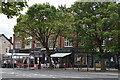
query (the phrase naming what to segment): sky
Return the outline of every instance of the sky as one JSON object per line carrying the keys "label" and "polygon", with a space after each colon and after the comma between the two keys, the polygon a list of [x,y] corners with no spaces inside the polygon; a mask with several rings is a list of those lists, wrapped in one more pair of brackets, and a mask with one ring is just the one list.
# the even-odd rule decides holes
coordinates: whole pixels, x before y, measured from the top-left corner
{"label": "sky", "polygon": [[[13,32],[14,34],[13,30],[15,24],[16,26],[16,19],[18,18],[14,17],[13,19],[9,19],[5,16],[7,15],[1,14],[0,15],[0,34],[4,34],[5,36],[9,38],[9,37],[13,37]],[[59,5],[66,5],[66,7],[70,7],[72,3],[73,5],[75,1],[79,1],[77,0],[29,0],[28,5],[31,6],[36,3],[42,3],[40,4],[48,2],[51,4],[49,5],[54,5],[56,7]],[[21,10],[22,15],[23,13],[24,15],[27,10],[27,8],[26,8],[22,11]],[[120,0],[119,1],[120,3]]]}
{"label": "sky", "polygon": [[[16,24],[16,21],[17,17],[13,17],[12,19],[8,19],[6,15],[2,14],[0,14],[0,34],[4,34],[5,36],[9,38],[12,37],[13,37],[13,32],[14,34],[13,29]],[[76,0],[29,0],[28,5],[31,6],[36,3],[42,3],[40,4],[48,2],[51,4],[49,5],[54,5],[56,7],[59,5],[66,5],[66,7],[70,7],[72,3],[73,5]],[[22,11],[21,10],[22,15],[23,13],[24,15],[27,10],[27,8],[26,8]]]}

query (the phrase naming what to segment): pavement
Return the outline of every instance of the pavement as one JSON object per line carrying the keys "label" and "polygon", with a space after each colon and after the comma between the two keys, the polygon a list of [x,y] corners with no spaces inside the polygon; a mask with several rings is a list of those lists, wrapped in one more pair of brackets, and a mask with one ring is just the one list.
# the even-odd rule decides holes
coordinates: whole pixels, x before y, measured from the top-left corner
{"label": "pavement", "polygon": [[68,70],[60,69],[38,69],[34,70],[30,69],[31,70],[25,69],[19,69],[21,70],[17,69],[5,68],[0,68],[1,80],[120,80],[120,76],[117,71],[107,72],[109,71],[105,72],[95,72],[91,71],[93,72],[89,71],[89,72],[82,70],[84,71],[79,71],[76,69],[72,70],[74,69],[66,69]]}

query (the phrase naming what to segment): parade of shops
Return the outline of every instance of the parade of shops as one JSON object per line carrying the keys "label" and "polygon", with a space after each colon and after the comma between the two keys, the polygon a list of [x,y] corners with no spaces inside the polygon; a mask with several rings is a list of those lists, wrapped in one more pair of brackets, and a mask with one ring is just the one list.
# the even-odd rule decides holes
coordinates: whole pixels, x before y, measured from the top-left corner
{"label": "parade of shops", "polygon": [[[18,39],[17,34],[14,34],[13,37],[13,50],[12,48],[2,56],[2,63],[3,63],[2,67],[6,67],[11,68],[15,67],[16,68],[27,68],[34,67],[36,69],[47,68],[49,67],[48,54],[45,48],[41,47],[41,44],[38,42],[32,42],[28,45],[23,44],[23,42],[19,37]],[[68,41],[70,40],[66,39],[65,38],[60,36],[58,39],[57,43],[56,48],[53,49],[51,46],[49,49],[51,53],[51,58],[52,64],[54,68],[63,68],[80,67],[93,68],[94,66],[99,67],[101,66],[100,61],[101,61],[99,57],[99,56],[94,55],[94,53],[90,53],[90,52],[87,53],[83,52],[85,48],[80,48],[76,47],[76,44],[78,43],[74,42],[75,43]],[[113,68],[118,68],[119,55],[118,54],[114,54],[112,55],[106,55],[105,58],[106,63],[106,67]],[[52,44],[51,45],[49,41],[49,46],[53,45]]]}
{"label": "parade of shops", "polygon": [[[79,51],[83,49],[84,48],[56,48],[54,52],[52,49],[50,51],[54,53],[50,55],[52,56],[51,57],[53,68],[74,68],[72,67],[76,68],[80,67],[93,68],[95,64],[97,66],[95,67],[100,67],[100,61],[99,57],[95,56],[91,53],[87,53],[77,52]],[[14,50],[11,50],[8,56],[3,58],[3,61],[8,60],[12,61],[11,62],[11,65],[9,62],[9,66],[5,65],[3,67],[13,68],[14,65],[14,68],[33,68],[34,66],[34,69],[48,68],[49,66],[48,57],[45,49],[40,49],[40,48],[38,49],[17,49],[13,51]],[[111,65],[107,65],[106,68],[118,68],[117,62],[114,61],[117,61],[117,56],[119,55],[112,55],[110,56],[106,56],[106,63],[108,63]]]}

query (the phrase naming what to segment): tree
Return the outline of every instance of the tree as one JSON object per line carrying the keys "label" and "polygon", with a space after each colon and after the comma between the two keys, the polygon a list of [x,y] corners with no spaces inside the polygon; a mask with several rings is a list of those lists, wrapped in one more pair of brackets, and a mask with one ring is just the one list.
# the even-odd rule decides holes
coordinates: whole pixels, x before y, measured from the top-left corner
{"label": "tree", "polygon": [[64,34],[69,28],[71,23],[70,22],[72,19],[71,14],[70,14],[59,8],[57,9],[53,6],[52,6],[47,3],[45,4],[36,4],[30,7],[29,8],[27,12],[27,14],[23,15],[20,16],[17,20],[17,24],[14,28],[15,33],[16,32],[19,32],[20,34],[20,36],[25,37],[23,38],[30,36],[35,37],[35,39],[41,43],[44,48],[46,48],[46,52],[48,53],[48,59],[50,64],[50,68],[52,66],[51,61],[50,55],[51,55],[49,48],[49,47],[48,43],[51,35],[54,35],[53,42],[54,46],[53,44],[53,50],[54,50],[56,42],[57,39],[59,35]]}
{"label": "tree", "polygon": [[0,3],[1,9],[1,11],[0,12],[6,15],[7,15],[8,18],[13,18],[13,16],[17,16],[21,14],[20,11],[22,11],[25,7],[29,6],[27,4],[27,2],[2,2]]}
{"label": "tree", "polygon": [[105,70],[105,64],[104,57],[111,54],[115,53],[118,54],[118,36],[120,33],[119,27],[120,19],[120,12],[118,10],[120,9],[119,4],[115,3],[111,3],[109,2],[105,3],[97,2],[90,2],[92,3],[86,2],[87,3],[81,2],[76,2],[71,8],[71,12],[75,13],[74,14],[75,19],[74,20],[75,30],[77,26],[77,30],[80,33],[78,33],[81,37],[82,42],[80,43],[83,43],[83,47],[85,48],[85,52],[90,52],[95,53],[95,54],[100,56],[101,60],[101,70]]}

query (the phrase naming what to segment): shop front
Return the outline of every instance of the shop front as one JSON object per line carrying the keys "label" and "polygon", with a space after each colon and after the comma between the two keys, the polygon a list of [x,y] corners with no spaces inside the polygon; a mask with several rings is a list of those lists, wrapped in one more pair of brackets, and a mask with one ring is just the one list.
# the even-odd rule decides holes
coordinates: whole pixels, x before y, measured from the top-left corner
{"label": "shop front", "polygon": [[[60,55],[62,55],[62,54],[65,55],[65,53],[70,53],[70,55],[60,58],[61,63],[67,64],[69,68],[70,67],[92,67],[93,66],[93,62],[92,55],[89,53],[83,53],[82,50],[84,48],[58,48],[57,51],[59,53],[63,53],[61,54],[57,56],[59,60]],[[51,56],[53,56],[52,54]]]}
{"label": "shop front", "polygon": [[22,69],[40,69],[41,68],[41,64],[43,60],[43,56],[44,57],[42,53],[41,54],[41,49],[17,49],[9,51],[13,53],[9,53],[11,54],[11,59],[12,65],[14,65],[13,69],[15,66],[15,68]]}
{"label": "shop front", "polygon": [[[12,58],[13,58],[13,65],[17,66],[15,68],[17,68],[17,69],[33,69],[34,68],[34,56],[29,53],[14,53]],[[14,67],[13,68],[14,68]]]}
{"label": "shop front", "polygon": [[[53,63],[54,67],[66,67],[67,68],[68,67],[72,67],[71,58],[70,59],[71,53],[56,53],[51,55],[52,61],[52,65]],[[60,66],[58,66],[58,65],[59,65]]]}

